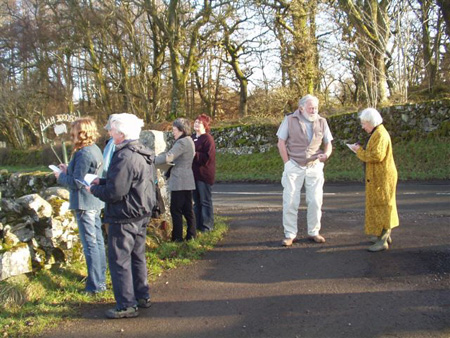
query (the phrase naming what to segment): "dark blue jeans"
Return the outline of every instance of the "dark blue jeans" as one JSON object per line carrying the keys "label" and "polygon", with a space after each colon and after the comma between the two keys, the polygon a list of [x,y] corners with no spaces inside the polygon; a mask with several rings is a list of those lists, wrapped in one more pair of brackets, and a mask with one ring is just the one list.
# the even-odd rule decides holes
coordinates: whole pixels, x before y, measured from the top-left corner
{"label": "dark blue jeans", "polygon": [[104,240],[101,225],[100,214],[100,210],[76,210],[75,213],[79,230],[79,234],[83,249],[87,266],[88,275],[85,290],[89,292],[100,292],[106,290],[105,276],[106,270],[106,258]]}
{"label": "dark blue jeans", "polygon": [[150,299],[149,292],[145,251],[146,230],[148,222],[148,218],[140,221],[125,224],[113,223],[109,225],[108,232],[108,255],[110,271],[114,294],[118,309],[121,309],[137,305],[137,299]]}
{"label": "dark blue jeans", "polygon": [[212,186],[202,181],[195,181],[196,189],[193,194],[194,204],[194,211],[196,219],[196,229],[203,232],[208,231],[213,230],[214,224],[213,206],[212,197]]}

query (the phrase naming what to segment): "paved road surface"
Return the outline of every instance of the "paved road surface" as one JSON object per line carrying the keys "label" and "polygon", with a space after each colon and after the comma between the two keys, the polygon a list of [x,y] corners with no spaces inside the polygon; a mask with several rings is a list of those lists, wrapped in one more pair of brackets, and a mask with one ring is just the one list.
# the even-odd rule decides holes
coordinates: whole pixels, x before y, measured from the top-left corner
{"label": "paved road surface", "polygon": [[281,190],[279,185],[217,184],[214,189],[214,201],[218,213],[231,217],[229,232],[224,240],[201,260],[191,265],[165,273],[151,286],[154,304],[150,309],[142,310],[139,318],[120,320],[106,320],[102,313],[112,305],[89,305],[83,317],[75,319],[50,332],[44,333],[45,337],[314,337],[450,337],[450,182],[437,182],[428,184],[399,184],[398,201],[401,226],[393,231],[393,244],[390,250],[379,253],[369,253],[365,249],[369,244],[363,234],[364,187],[359,184],[326,185],[322,233],[328,240],[321,246],[309,241],[304,236],[304,209],[302,205],[299,220],[299,241],[291,248],[283,248],[279,245],[282,238],[281,217]]}

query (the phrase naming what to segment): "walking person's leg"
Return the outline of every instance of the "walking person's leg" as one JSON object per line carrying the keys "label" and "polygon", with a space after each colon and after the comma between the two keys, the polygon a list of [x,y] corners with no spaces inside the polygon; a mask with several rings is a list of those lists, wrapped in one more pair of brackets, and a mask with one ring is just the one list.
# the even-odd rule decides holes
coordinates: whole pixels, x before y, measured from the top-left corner
{"label": "walking person's leg", "polygon": [[[202,181],[196,181],[196,193],[194,194],[194,208],[196,204],[198,204],[199,212],[195,212],[195,216],[197,221],[197,229],[201,231],[209,231],[213,230],[214,224],[213,204],[212,197],[212,186]],[[197,218],[199,213],[201,218],[200,221]],[[196,198],[198,198],[198,202],[195,202]],[[196,194],[199,197],[195,197]]]}
{"label": "walking person's leg", "polygon": [[202,214],[202,209],[199,184],[200,180],[195,182],[196,188],[193,192],[193,194],[194,208],[193,206],[196,222],[196,229],[200,231],[201,231],[203,223]]}
{"label": "walking person's leg", "polygon": [[106,273],[107,265],[105,245],[105,240],[103,236],[102,224],[100,215],[100,211],[97,211],[95,217],[95,223],[97,235],[96,237],[97,239],[97,246],[99,255],[99,259],[101,272],[101,276],[100,283],[104,288],[106,291]]}

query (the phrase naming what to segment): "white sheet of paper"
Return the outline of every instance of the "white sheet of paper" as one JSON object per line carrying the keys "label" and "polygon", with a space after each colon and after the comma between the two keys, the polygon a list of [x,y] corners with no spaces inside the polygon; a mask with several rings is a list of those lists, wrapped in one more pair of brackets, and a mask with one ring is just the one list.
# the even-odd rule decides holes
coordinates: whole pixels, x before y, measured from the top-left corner
{"label": "white sheet of paper", "polygon": [[84,178],[84,181],[90,185],[91,185],[92,181],[98,177],[97,175],[93,174],[86,174]]}
{"label": "white sheet of paper", "polygon": [[91,186],[85,181],[83,181],[76,179],[74,180],[77,181],[79,183],[80,183],[85,186],[87,187]]}
{"label": "white sheet of paper", "polygon": [[163,171],[165,171],[170,170],[168,169],[172,167],[176,164],[172,163],[164,163],[160,164],[157,164],[155,165],[157,169],[159,169]]}
{"label": "white sheet of paper", "polygon": [[353,150],[352,147],[354,145],[350,144],[346,144],[349,149],[353,152],[355,153],[357,152]]}
{"label": "white sheet of paper", "polygon": [[60,173],[61,171],[61,169],[54,165],[50,165],[48,166],[52,171]]}

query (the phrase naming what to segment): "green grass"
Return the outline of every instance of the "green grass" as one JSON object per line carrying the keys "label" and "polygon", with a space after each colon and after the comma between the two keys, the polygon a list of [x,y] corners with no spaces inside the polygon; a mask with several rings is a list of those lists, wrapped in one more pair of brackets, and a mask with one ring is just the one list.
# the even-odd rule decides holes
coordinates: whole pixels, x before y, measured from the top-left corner
{"label": "green grass", "polygon": [[283,163],[276,149],[272,148],[267,153],[258,153],[247,155],[221,154],[216,154],[216,180],[221,181],[273,181],[276,177],[279,181],[281,177]]}
{"label": "green grass", "polygon": [[[450,178],[450,138],[444,137],[442,138],[424,139],[398,143],[394,143],[394,155],[400,180],[441,180]],[[258,153],[247,155],[216,154],[216,181],[221,182],[280,182],[283,168],[282,162],[276,146],[265,153]],[[325,168],[325,177],[328,182],[353,181],[361,181],[363,177],[363,165],[349,149],[336,146]],[[47,167],[43,166],[29,168],[4,166],[10,172],[50,171]]]}
{"label": "green grass", "polygon": [[394,154],[400,179],[403,180],[421,180],[446,179],[450,179],[450,138],[438,138],[401,143],[394,147]]}
{"label": "green grass", "polygon": [[[449,138],[434,138],[403,142],[394,144],[394,155],[400,180],[441,180],[450,178],[450,155]],[[216,154],[216,178],[218,182],[237,181],[258,182],[256,181],[279,182],[281,178],[283,167],[277,148],[275,147],[265,153],[259,153],[248,155]],[[353,181],[363,181],[363,165],[348,148],[336,147],[325,167],[325,177],[328,182]]]}
{"label": "green grass", "polygon": [[7,171],[12,173],[19,172],[27,173],[31,172],[35,172],[39,171],[51,173],[51,170],[46,166],[26,166],[20,165],[22,166],[16,166],[2,165],[1,169],[6,169]]}
{"label": "green grass", "polygon": [[[110,279],[108,275],[108,291],[96,296],[89,296],[82,293],[84,286],[84,276],[86,276],[86,270],[84,262],[76,262],[70,266],[62,267],[54,267],[50,270],[42,270],[32,274],[13,277],[5,281],[0,282],[0,337],[36,336],[49,329],[54,328],[63,320],[81,317],[80,313],[81,307],[89,304],[114,303],[114,299],[111,287]],[[199,258],[208,250],[212,249],[217,242],[222,239],[228,228],[224,217],[215,216],[215,231],[199,234],[196,240],[185,243],[178,243],[164,242],[156,248],[147,251],[147,259],[149,280],[154,281],[164,271],[188,264]],[[150,294],[152,286],[150,282]]]}

